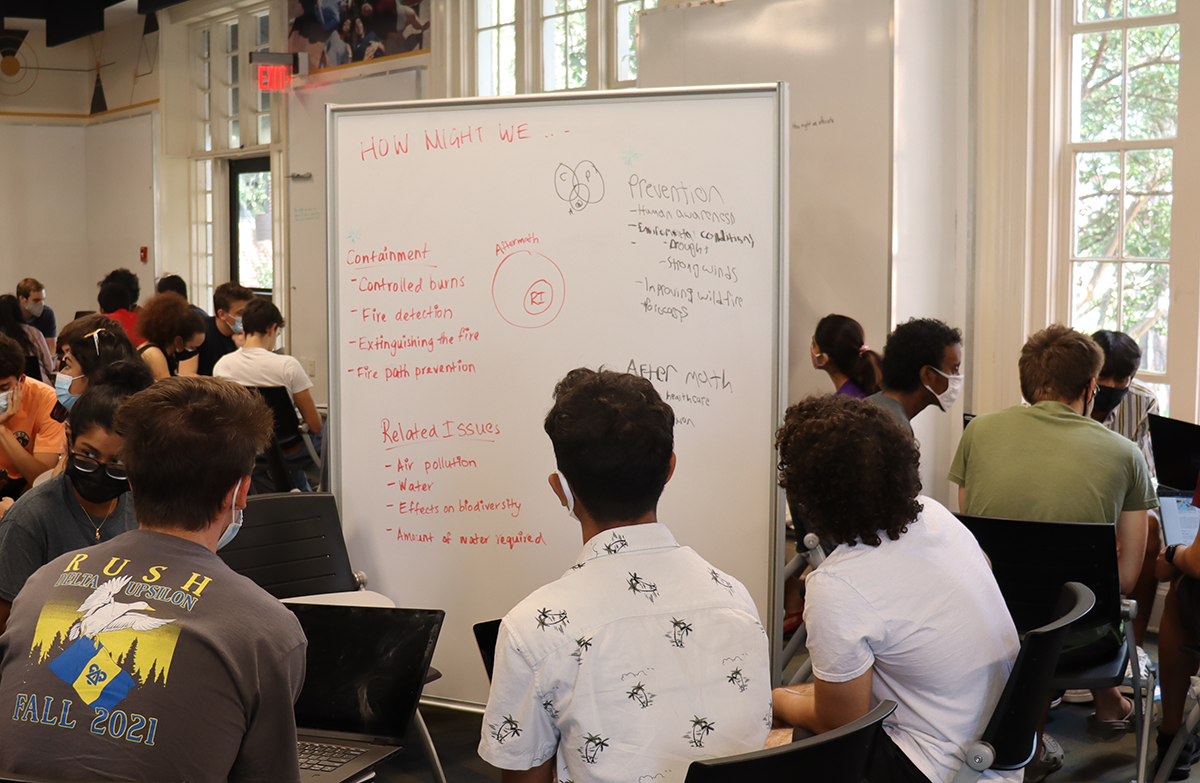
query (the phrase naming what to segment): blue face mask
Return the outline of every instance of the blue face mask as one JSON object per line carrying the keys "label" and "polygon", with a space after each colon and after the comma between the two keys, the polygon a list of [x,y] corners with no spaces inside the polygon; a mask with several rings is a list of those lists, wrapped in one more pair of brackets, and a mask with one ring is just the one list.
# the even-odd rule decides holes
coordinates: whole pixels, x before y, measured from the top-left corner
{"label": "blue face mask", "polygon": [[4,413],[8,410],[10,397],[12,392],[10,390],[5,392],[0,392],[0,414]]}
{"label": "blue face mask", "polygon": [[[81,376],[70,376],[60,372],[56,377],[55,384],[56,395],[59,402],[69,410],[72,408],[81,395],[74,394],[70,393],[70,387],[73,381]],[[7,404],[7,394],[5,397],[5,404]]]}
{"label": "blue face mask", "polygon": [[[231,542],[236,536],[242,526],[243,514],[241,509],[231,513],[232,518],[231,523],[225,530],[221,536],[217,544],[217,549],[220,550]],[[234,505],[243,479],[239,479],[234,491]]]}
{"label": "blue face mask", "polygon": [[241,316],[234,317],[234,323],[230,327],[234,334],[243,334],[243,320]]}

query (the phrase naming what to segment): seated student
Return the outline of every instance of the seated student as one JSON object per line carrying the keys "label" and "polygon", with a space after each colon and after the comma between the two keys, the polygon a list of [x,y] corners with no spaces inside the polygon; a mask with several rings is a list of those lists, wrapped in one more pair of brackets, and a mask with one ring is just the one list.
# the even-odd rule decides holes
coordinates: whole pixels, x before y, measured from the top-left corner
{"label": "seated student", "polygon": [[26,323],[36,328],[43,335],[48,347],[57,335],[56,319],[53,309],[45,303],[45,287],[37,280],[33,278],[25,278],[18,283],[16,293],[21,309],[22,315]]}
{"label": "seated student", "polygon": [[270,440],[272,416],[258,397],[233,384],[207,378],[174,378],[157,383],[125,401],[115,419],[139,528],[88,548],[60,556],[30,576],[13,603],[6,633],[0,637],[0,701],[19,715],[0,732],[0,771],[63,780],[99,770],[127,780],[185,780],[192,783],[300,781],[293,708],[304,675],[306,642],[298,621],[279,601],[226,565],[215,552],[237,533],[255,454]]}
{"label": "seated student", "polygon": [[[186,282],[179,275],[169,274],[160,278],[156,285],[156,293],[160,294],[170,291],[178,294],[188,301],[188,291]],[[209,315],[202,309],[189,301],[189,307],[203,318]]]}
{"label": "seated student", "polygon": [[[1170,583],[1160,622],[1159,639],[1160,686],[1162,702],[1162,718],[1157,737],[1158,758],[1154,766],[1156,773],[1166,752],[1183,724],[1184,711],[1191,678],[1198,673],[1197,659],[1183,647],[1200,645],[1200,548],[1194,540],[1190,545],[1169,545],[1158,557],[1156,573],[1159,580]],[[1200,741],[1193,733],[1188,738],[1168,777],[1176,781],[1188,779],[1193,765],[1200,760]]]}
{"label": "seated student", "polygon": [[179,355],[199,348],[205,339],[204,320],[190,309],[186,301],[176,293],[169,292],[154,296],[139,312],[138,328],[145,341],[136,351],[150,367],[156,380],[162,380],[179,374]]}
{"label": "seated student", "polygon": [[[280,328],[284,327],[284,320],[278,308],[268,300],[257,298],[247,304],[239,321],[243,324],[245,336],[244,346],[233,353],[225,355],[216,364],[212,375],[250,387],[281,387],[285,388],[316,441],[314,445],[319,450],[319,437],[323,424],[310,390],[314,384],[295,357],[273,353]],[[311,488],[302,469],[292,470],[294,486],[303,490]],[[302,455],[303,447],[298,445],[284,452],[285,456]]]}
{"label": "seated student", "polygon": [[[1091,418],[1137,444],[1145,459],[1151,480],[1156,476],[1149,430],[1149,414],[1159,414],[1158,401],[1153,391],[1133,381],[1141,363],[1142,351],[1136,342],[1126,333],[1101,330],[1090,335],[1104,353],[1104,363],[1100,371]],[[1146,553],[1137,585],[1129,596],[1138,602],[1140,609],[1133,622],[1136,643],[1141,646],[1151,615],[1151,609],[1156,595],[1155,562],[1162,547],[1159,514],[1153,509],[1147,512],[1147,538]],[[1139,656],[1146,655],[1139,647]]]}
{"label": "seated student", "polygon": [[936,319],[911,319],[897,327],[887,339],[882,360],[883,390],[871,395],[866,399],[890,412],[912,433],[911,420],[929,405],[937,405],[942,411],[949,411],[961,392],[964,378],[960,371],[963,356],[961,332]]}
{"label": "seated student", "polygon": [[[804,612],[815,683],[774,690],[774,715],[789,724],[823,734],[863,716],[885,698],[898,703],[868,769],[868,782],[924,783],[949,781],[964,761],[963,747],[978,736],[999,699],[1019,648],[1017,633],[985,557],[973,536],[946,508],[920,493],[917,444],[892,416],[867,403],[844,397],[812,397],[790,407],[777,437],[781,486],[806,510],[815,532],[838,547],[806,578],[807,598]],[[984,780],[1021,781],[1022,771],[984,773]]]}
{"label": "seated student", "polygon": [[551,489],[581,527],[584,546],[575,564],[559,580],[536,590],[506,615],[499,631],[493,680],[483,724],[479,756],[501,770],[501,780],[542,781],[587,781],[683,781],[690,761],[761,749],[770,730],[768,648],[756,607],[743,586],[676,541],[656,516],[657,502],[674,468],[673,413],[648,380],[631,375],[579,368],[558,382],[544,427],[553,445],[559,470],[548,477]]}
{"label": "seated student", "polygon": [[63,336],[66,340],[62,350],[63,357],[62,370],[57,374],[55,386],[57,398],[69,411],[88,386],[91,379],[107,366],[118,361],[135,358],[136,354],[124,331],[117,322],[100,315],[90,315],[78,320],[86,323],[77,328],[74,321],[64,329]]}
{"label": "seated student", "polygon": [[864,330],[858,322],[846,316],[831,314],[821,319],[814,333],[810,350],[813,368],[826,371],[835,387],[836,394],[860,398],[879,392],[880,370],[880,357],[866,345]]}
{"label": "seated student", "polygon": [[23,320],[20,306],[16,297],[6,294],[0,296],[0,332],[15,340],[22,347],[26,357],[37,357],[40,372],[37,379],[49,384],[53,382],[54,364],[46,339],[41,332]]}
{"label": "seated student", "polygon": [[0,470],[5,471],[7,479],[0,488],[0,497],[17,498],[38,475],[51,469],[58,460],[64,441],[64,423],[68,410],[57,402],[54,388],[34,379],[25,377],[25,356],[20,346],[9,337],[0,334]]}
{"label": "seated student", "polygon": [[72,410],[67,424],[67,464],[64,472],[25,493],[4,516],[4,524],[0,526],[0,634],[3,630],[14,598],[32,573],[63,553],[105,541],[137,527],[120,452],[123,439],[113,431],[116,411],[126,398],[152,385],[154,380],[144,362],[129,358],[103,368]]}
{"label": "seated student", "polygon": [[140,297],[140,282],[135,274],[128,269],[120,268],[109,273],[98,285],[100,290],[97,299],[101,313],[117,321],[121,324],[135,349],[145,342],[137,328],[138,312],[138,301]]}
{"label": "seated student", "polygon": [[[1116,524],[1118,567],[1122,592],[1129,593],[1137,582],[1146,548],[1147,510],[1159,506],[1143,456],[1135,444],[1089,418],[1104,357],[1092,338],[1057,323],[1031,336],[1022,349],[1019,365],[1021,391],[1031,406],[1016,406],[973,419],[964,432],[948,476],[959,488],[959,506],[964,514],[1002,518]],[[1114,688],[1091,691],[1097,708],[1088,718],[1088,736],[1097,741],[1115,741],[1132,728],[1133,704]],[[1118,628],[1107,626],[1071,634],[1063,655],[1083,661],[1108,658],[1123,642]],[[1062,764],[1047,757],[1052,771]],[[1051,755],[1057,757],[1054,745],[1047,743]]]}
{"label": "seated student", "polygon": [[234,282],[227,282],[218,286],[213,293],[214,315],[205,317],[206,337],[198,352],[198,358],[193,360],[194,372],[191,364],[180,370],[185,373],[211,376],[217,362],[224,356],[233,352],[243,345],[243,314],[246,307],[256,296],[252,291]]}

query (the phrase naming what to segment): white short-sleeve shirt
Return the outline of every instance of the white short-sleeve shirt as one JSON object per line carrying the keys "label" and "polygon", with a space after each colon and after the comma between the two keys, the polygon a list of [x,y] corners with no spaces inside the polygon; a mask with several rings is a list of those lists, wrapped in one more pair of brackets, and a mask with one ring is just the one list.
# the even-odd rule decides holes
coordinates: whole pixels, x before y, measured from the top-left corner
{"label": "white short-sleeve shirt", "polygon": [[296,358],[268,351],[262,348],[248,348],[244,347],[220,358],[214,367],[213,375],[248,387],[286,387],[290,396],[313,387],[313,383]]}
{"label": "white short-sleeve shirt", "polygon": [[[899,706],[883,725],[890,738],[932,782],[950,781],[962,764],[966,745],[980,737],[1003,690],[1020,646],[1017,633],[989,566],[975,538],[945,507],[922,495],[923,512],[895,542],[882,535],[879,547],[840,544],[806,579],[805,621],[814,676],[826,682],[844,682],[857,678],[873,667],[872,706],[890,698]],[[985,773],[983,780],[1020,781],[1022,771]]]}
{"label": "white short-sleeve shirt", "polygon": [[665,525],[656,523],[607,529],[587,542],[575,565],[562,578],[535,591],[504,617],[498,639],[493,683],[483,723],[479,755],[501,769],[523,770],[538,766],[557,753],[559,781],[628,783],[640,780],[683,781],[690,761],[762,749],[771,726],[771,695],[767,640],[752,599],[740,582],[714,568],[691,549],[678,545]]}

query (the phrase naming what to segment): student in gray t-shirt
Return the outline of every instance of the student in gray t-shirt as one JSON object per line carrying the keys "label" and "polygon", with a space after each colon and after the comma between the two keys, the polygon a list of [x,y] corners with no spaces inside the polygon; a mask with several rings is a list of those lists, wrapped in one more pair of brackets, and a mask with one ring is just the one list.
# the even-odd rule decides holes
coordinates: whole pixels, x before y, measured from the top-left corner
{"label": "student in gray t-shirt", "polygon": [[137,527],[124,466],[119,455],[123,439],[114,432],[114,417],[119,406],[128,397],[152,385],[153,377],[145,363],[134,359],[115,362],[99,371],[90,387],[73,405],[68,422],[68,458],[64,472],[27,492],[5,513],[0,529],[0,632],[5,626],[14,599],[32,573],[61,554],[105,541]]}
{"label": "student in gray t-shirt", "polygon": [[139,528],[84,549],[62,555],[34,573],[14,601],[7,632],[0,636],[0,703],[10,716],[0,734],[0,772],[62,780],[88,773],[97,778],[202,783],[300,783],[293,705],[302,687],[307,642],[295,616],[252,581],[232,571],[215,552],[237,534],[256,455],[270,442],[274,420],[262,399],[235,384],[211,378],[169,378],[129,398],[116,414],[115,431],[124,437],[122,454],[131,484]]}
{"label": "student in gray t-shirt", "polygon": [[865,398],[870,402],[888,411],[912,434],[911,420],[928,406],[935,405],[947,413],[961,392],[963,381],[961,365],[963,359],[962,338],[960,331],[936,319],[912,319],[897,327],[888,337],[882,361],[883,384],[884,390]]}

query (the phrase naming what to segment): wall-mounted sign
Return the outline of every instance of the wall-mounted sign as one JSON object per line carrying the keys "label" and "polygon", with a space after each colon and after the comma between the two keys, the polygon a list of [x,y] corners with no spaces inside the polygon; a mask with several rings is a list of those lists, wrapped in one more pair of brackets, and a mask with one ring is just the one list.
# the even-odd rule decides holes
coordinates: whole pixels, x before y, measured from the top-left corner
{"label": "wall-mounted sign", "polygon": [[308,57],[306,53],[293,54],[289,53],[254,52],[250,54],[250,63],[256,67],[257,84],[261,92],[283,92],[290,91],[292,78],[296,75],[308,75]]}

